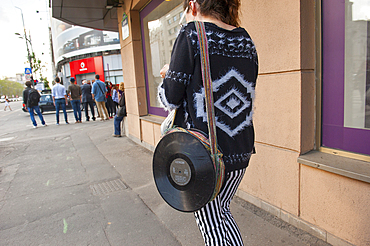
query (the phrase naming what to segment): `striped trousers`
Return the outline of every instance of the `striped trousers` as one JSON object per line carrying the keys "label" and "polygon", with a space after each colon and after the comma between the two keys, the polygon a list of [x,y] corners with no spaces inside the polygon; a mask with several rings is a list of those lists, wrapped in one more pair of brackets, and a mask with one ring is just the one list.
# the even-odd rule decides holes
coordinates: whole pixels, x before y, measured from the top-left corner
{"label": "striped trousers", "polygon": [[196,221],[204,240],[206,246],[243,246],[242,236],[238,227],[230,211],[230,203],[245,173],[245,168],[228,173],[225,184],[216,198],[205,206],[194,213]]}

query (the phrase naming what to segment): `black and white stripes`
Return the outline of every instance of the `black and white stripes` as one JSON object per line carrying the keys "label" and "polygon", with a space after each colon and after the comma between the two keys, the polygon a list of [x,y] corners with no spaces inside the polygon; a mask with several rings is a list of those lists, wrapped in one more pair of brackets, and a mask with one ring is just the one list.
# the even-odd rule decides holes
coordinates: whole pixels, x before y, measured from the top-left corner
{"label": "black and white stripes", "polygon": [[245,173],[245,168],[229,172],[224,186],[217,197],[200,210],[194,213],[197,223],[203,237],[206,246],[242,246],[243,244],[242,238],[238,227],[230,211],[230,207],[229,207],[231,200],[235,194],[238,187]]}

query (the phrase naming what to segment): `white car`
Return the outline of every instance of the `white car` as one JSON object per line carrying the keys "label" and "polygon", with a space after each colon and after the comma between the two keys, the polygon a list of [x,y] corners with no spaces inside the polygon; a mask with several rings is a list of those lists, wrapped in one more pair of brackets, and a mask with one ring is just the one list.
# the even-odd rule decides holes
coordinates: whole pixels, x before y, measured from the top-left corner
{"label": "white car", "polygon": [[5,96],[3,96],[5,95],[1,96],[0,101],[0,103],[5,103]]}

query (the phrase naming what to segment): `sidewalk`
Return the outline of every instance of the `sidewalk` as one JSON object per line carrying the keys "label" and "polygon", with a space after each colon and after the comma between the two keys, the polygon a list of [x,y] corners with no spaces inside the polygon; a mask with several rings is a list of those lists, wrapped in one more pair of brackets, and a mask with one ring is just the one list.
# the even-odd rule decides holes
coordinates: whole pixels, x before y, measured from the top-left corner
{"label": "sidewalk", "polygon": [[[98,148],[121,175],[122,179],[145,204],[173,235],[180,245],[186,246],[203,245],[203,240],[196,224],[195,219],[192,213],[185,213],[179,212],[173,209],[163,201],[156,189],[152,175],[152,152],[136,144],[128,138],[114,139],[109,139],[103,143],[98,140],[104,138],[103,134],[93,139]],[[231,204],[231,210],[240,228],[245,245],[293,245],[297,246],[302,245],[330,245],[290,225],[262,210],[236,197]],[[121,151],[117,151],[114,146],[119,146]],[[178,245],[176,244],[161,244],[164,245]]]}
{"label": "sidewalk", "polygon": [[[117,138],[111,137],[113,121],[92,122],[74,125],[52,126],[3,135],[0,144],[1,153],[0,174],[0,245],[123,245],[127,246],[156,245],[185,246],[204,245],[193,214],[177,212],[163,201],[156,189],[152,175],[152,152],[138,145],[127,137]],[[240,227],[245,245],[303,245],[329,245],[306,233],[295,228],[242,200],[237,198],[232,201],[232,212]]]}

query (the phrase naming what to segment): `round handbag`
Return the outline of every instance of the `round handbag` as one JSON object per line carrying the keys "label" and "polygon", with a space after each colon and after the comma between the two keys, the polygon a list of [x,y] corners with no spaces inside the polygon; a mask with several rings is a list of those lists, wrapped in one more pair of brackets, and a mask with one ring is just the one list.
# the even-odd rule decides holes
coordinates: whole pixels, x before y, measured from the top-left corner
{"label": "round handbag", "polygon": [[187,130],[179,127],[175,127],[166,132],[156,147],[153,158],[153,173],[157,189],[164,200],[172,207],[183,212],[193,212],[198,210],[214,199],[218,194],[222,186],[224,180],[225,170],[221,152],[218,150],[219,161],[215,165],[212,160],[210,146],[207,137],[201,132],[197,130]]}

